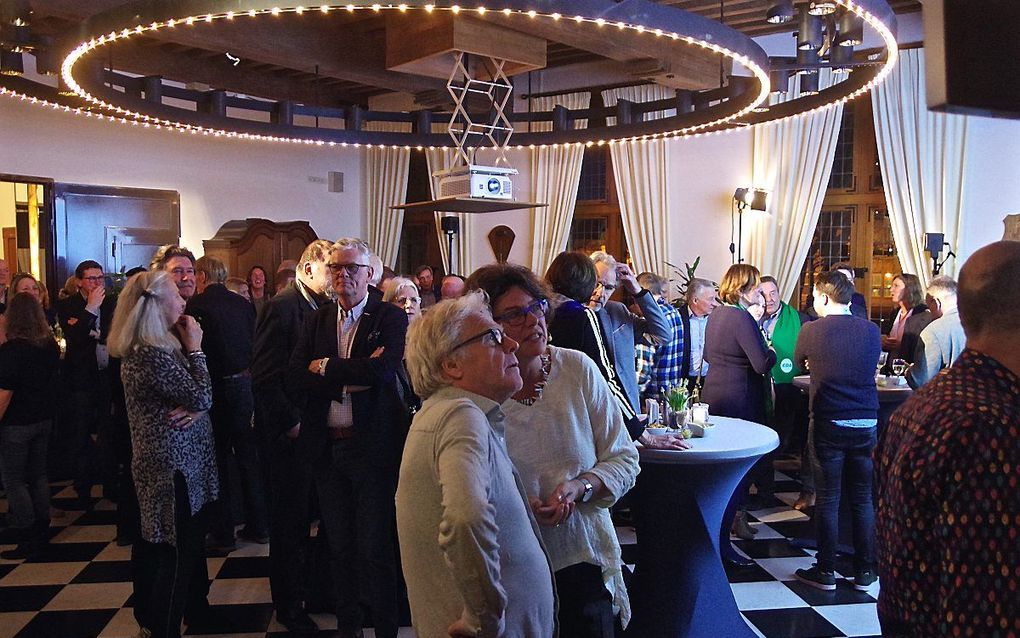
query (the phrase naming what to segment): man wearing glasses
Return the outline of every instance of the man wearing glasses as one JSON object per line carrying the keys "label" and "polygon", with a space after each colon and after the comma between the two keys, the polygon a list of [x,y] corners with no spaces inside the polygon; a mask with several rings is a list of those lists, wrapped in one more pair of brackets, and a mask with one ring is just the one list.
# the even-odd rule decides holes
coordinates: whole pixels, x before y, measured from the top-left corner
{"label": "man wearing glasses", "polygon": [[[87,260],[80,263],[74,271],[79,284],[79,293],[63,300],[58,310],[58,317],[67,345],[64,361],[64,371],[66,382],[70,391],[74,428],[69,452],[75,464],[74,486],[78,497],[77,508],[88,509],[91,505],[90,489],[93,484],[102,479],[112,488],[113,472],[113,455],[110,413],[111,390],[109,364],[106,341],[115,311],[116,299],[106,295],[105,278],[102,266],[97,261]],[[98,449],[92,440],[92,431],[98,433]]]}
{"label": "man wearing glasses", "polygon": [[328,537],[334,581],[338,589],[337,636],[347,638],[361,637],[363,622],[359,602],[363,597],[370,604],[376,637],[395,638],[398,630],[398,582],[392,531],[395,522],[394,501],[398,467],[409,423],[398,396],[396,370],[403,360],[407,321],[406,315],[399,307],[368,297],[368,283],[373,273],[368,245],[360,239],[343,238],[333,246],[328,263],[338,303],[317,309],[307,320],[291,359],[287,382],[289,395],[305,399],[296,446],[318,451],[314,471],[322,518]]}

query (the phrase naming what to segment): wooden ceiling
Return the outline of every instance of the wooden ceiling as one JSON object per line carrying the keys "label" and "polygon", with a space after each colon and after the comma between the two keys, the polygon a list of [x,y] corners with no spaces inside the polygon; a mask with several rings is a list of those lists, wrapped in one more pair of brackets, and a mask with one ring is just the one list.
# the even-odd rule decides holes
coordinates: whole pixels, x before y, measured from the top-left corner
{"label": "wooden ceiling", "polygon": [[[367,104],[369,97],[396,91],[424,96],[445,90],[443,80],[387,70],[385,63],[385,27],[383,18],[367,13],[334,12],[326,16],[308,14],[274,22],[219,22],[208,27],[160,32],[158,37],[138,37],[112,48],[109,59],[116,69],[144,75],[159,75],[168,80],[199,84],[248,95],[318,105]],[[793,31],[793,24],[775,25],[765,22],[766,0],[659,0],[670,5],[722,22],[751,36]],[[569,37],[556,41],[554,31],[542,34],[548,39],[547,69],[600,60],[619,67],[621,82],[638,80],[632,69],[643,66],[638,58],[629,60],[606,39]],[[76,33],[81,22],[88,17],[126,3],[126,0],[31,0],[33,31],[58,37]],[[888,0],[897,14],[921,11],[919,0]],[[241,59],[236,65],[225,54]]]}

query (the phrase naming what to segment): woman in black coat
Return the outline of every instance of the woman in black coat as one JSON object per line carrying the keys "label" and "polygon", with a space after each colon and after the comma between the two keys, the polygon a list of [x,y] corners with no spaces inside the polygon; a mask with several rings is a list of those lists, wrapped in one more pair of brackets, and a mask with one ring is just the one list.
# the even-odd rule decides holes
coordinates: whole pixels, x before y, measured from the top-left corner
{"label": "woman in black coat", "polygon": [[[776,362],[776,353],[766,341],[758,322],[764,311],[764,301],[760,288],[760,273],[756,267],[745,264],[735,264],[728,269],[720,284],[719,295],[725,305],[716,308],[709,317],[705,335],[704,359],[709,364],[701,399],[710,405],[711,414],[766,424],[767,399],[771,394],[771,370]],[[763,478],[764,473],[772,471],[771,455],[767,455],[758,462],[735,492],[729,508],[737,511],[734,521],[734,532],[745,540],[753,538],[756,531],[749,526],[743,504],[750,484]],[[724,541],[723,552],[730,560],[741,562]]]}

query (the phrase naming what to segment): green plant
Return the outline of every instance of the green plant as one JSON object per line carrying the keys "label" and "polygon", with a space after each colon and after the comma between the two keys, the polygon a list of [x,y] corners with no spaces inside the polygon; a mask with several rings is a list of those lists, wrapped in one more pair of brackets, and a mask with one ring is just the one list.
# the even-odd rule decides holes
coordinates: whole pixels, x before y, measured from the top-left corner
{"label": "green plant", "polygon": [[686,411],[690,398],[690,391],[684,383],[673,387],[666,391],[665,397],[668,405],[673,412],[677,413]]}
{"label": "green plant", "polygon": [[670,283],[674,285],[677,295],[673,305],[678,307],[684,304],[690,283],[696,276],[696,271],[700,263],[701,257],[697,256],[693,264],[685,262],[682,268],[667,261],[665,262],[672,272],[669,278]]}

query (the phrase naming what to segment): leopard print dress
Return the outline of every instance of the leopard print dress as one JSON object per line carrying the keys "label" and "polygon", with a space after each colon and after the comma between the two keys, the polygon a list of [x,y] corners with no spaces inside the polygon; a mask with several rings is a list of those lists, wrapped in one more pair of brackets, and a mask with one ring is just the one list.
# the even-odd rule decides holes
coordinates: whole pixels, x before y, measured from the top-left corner
{"label": "leopard print dress", "polygon": [[198,418],[185,430],[170,427],[168,413],[179,405],[192,412],[209,410],[212,404],[212,389],[205,354],[200,352],[192,353],[185,358],[179,351],[174,352],[144,345],[123,359],[121,371],[133,449],[132,470],[140,508],[142,537],[149,542],[176,544],[174,481],[175,472],[180,472],[186,482],[191,512],[196,513],[218,497],[219,485],[211,424],[208,414]]}

